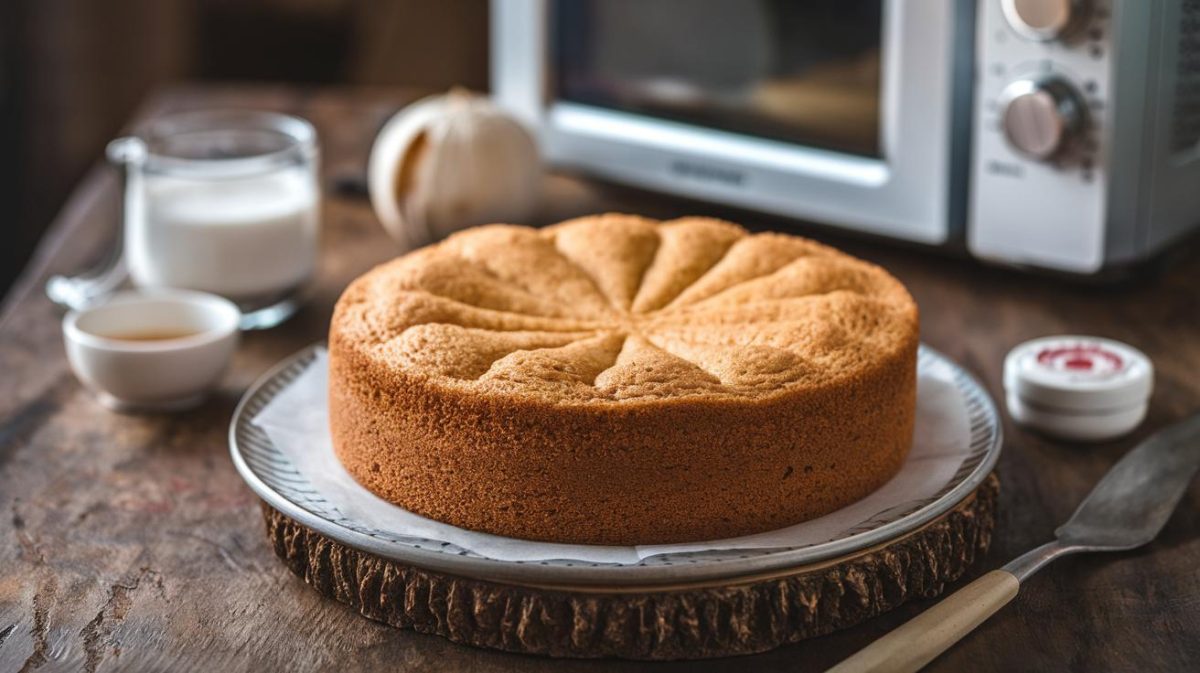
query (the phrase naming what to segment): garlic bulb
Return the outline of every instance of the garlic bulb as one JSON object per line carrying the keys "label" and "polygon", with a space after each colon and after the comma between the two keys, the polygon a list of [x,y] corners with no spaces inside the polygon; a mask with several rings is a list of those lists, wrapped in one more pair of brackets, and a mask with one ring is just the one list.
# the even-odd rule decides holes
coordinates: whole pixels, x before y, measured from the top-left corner
{"label": "garlic bulb", "polygon": [[368,185],[372,205],[385,228],[399,243],[411,247],[423,245],[466,227],[493,222],[523,222],[537,204],[543,176],[537,146],[528,132],[514,119],[487,98],[456,89],[447,94],[427,97],[401,110],[381,130],[372,149],[368,169]]}

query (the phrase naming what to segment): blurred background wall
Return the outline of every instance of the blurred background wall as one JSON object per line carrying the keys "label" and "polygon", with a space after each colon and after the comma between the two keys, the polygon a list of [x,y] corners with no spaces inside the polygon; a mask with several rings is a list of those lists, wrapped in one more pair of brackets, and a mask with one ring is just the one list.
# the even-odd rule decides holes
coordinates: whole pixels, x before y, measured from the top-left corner
{"label": "blurred background wall", "polygon": [[155,88],[177,81],[282,81],[306,84],[400,85],[442,90],[454,83],[485,90],[487,81],[487,0],[0,0],[0,227],[0,297],[4,294],[76,182],[101,156],[105,143],[116,135],[145,96]]}

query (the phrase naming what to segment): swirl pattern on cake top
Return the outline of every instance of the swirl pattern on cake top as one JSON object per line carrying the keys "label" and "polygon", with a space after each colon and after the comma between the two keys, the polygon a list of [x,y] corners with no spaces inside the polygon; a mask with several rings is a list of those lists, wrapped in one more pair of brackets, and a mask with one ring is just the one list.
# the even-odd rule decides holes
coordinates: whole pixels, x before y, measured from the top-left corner
{"label": "swirl pattern on cake top", "polygon": [[340,327],[360,339],[359,347],[383,367],[475,394],[543,398],[558,404],[676,399],[686,396],[756,399],[785,394],[792,387],[825,385],[850,376],[909,343],[895,339],[896,332],[913,330],[916,308],[903,287],[883,270],[806,239],[771,233],[749,235],[737,225],[705,218],[687,218],[661,223],[634,216],[610,215],[571,221],[541,230],[499,224],[474,229],[386,264],[356,283],[339,307]]}

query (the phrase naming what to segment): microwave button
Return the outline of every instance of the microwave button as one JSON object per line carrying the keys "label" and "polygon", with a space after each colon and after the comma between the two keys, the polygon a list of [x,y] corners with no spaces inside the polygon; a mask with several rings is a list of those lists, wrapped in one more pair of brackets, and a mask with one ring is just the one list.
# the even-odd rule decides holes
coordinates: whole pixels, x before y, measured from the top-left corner
{"label": "microwave button", "polygon": [[1064,36],[1082,24],[1087,15],[1088,3],[1084,0],[1002,0],[1002,7],[1005,18],[1014,31],[1026,38],[1037,41],[1049,41]]}
{"label": "microwave button", "polygon": [[1080,96],[1070,84],[1058,77],[1038,80],[1019,80],[1006,87],[1001,97],[1001,128],[1009,144],[1023,155],[1038,160],[1048,160],[1053,158],[1081,134],[1085,123],[1085,107]]}

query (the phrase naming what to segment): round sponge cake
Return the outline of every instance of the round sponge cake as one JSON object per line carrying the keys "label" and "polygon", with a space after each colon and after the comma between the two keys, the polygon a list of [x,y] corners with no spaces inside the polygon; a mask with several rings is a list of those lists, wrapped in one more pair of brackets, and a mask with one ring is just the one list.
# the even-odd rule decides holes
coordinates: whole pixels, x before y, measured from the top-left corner
{"label": "round sponge cake", "polygon": [[880,268],[803,238],[773,233],[750,234],[738,225],[702,217],[660,222],[626,214],[580,218],[542,229],[502,224],[471,229],[377,267],[352,283],[337,303],[330,334],[330,420],[336,454],[350,473],[368,489],[410,511],[464,528],[511,537],[558,542],[629,545],[716,539],[783,527],[831,512],[876,490],[898,471],[911,445],[915,409],[918,320],[916,305],[902,285]]}

